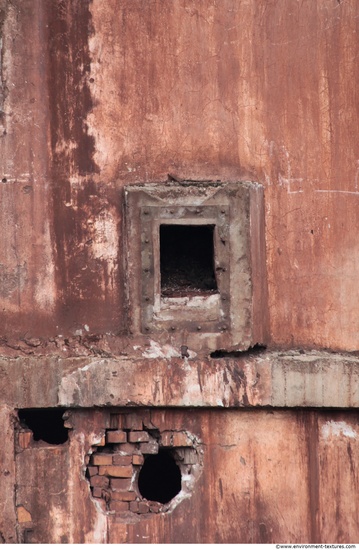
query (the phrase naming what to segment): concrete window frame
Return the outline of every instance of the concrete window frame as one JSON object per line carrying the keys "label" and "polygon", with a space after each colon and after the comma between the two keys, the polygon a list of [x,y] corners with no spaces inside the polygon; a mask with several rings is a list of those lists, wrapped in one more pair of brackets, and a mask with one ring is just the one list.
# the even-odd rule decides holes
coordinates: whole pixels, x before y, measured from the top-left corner
{"label": "concrete window frame", "polygon": [[[125,186],[125,270],[127,277],[127,300],[128,326],[130,334],[150,336],[162,343],[189,344],[192,349],[208,349],[245,350],[257,343],[263,343],[266,322],[264,221],[263,188],[260,184],[253,182],[223,183],[200,182],[184,184],[172,183],[157,183]],[[214,226],[214,262],[218,291],[208,295],[169,297],[161,296],[160,269],[160,225],[203,225]]]}

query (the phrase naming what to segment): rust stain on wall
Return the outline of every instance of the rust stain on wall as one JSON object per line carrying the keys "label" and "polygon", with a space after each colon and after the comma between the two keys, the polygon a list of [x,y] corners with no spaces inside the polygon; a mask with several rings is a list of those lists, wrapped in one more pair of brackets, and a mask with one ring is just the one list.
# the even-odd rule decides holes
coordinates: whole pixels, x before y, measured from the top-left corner
{"label": "rust stain on wall", "polygon": [[[59,446],[36,442],[17,452],[17,502],[31,514],[32,522],[26,525],[28,542],[173,542],[254,542],[279,543],[288,540],[300,543],[312,541],[332,543],[357,538],[356,509],[349,506],[350,492],[358,486],[347,449],[349,443],[353,452],[357,453],[357,427],[354,413],[306,411],[205,411],[133,410],[110,409],[106,411],[72,411],[66,425],[71,426],[69,442]],[[183,430],[196,436],[203,447],[203,470],[193,486],[191,498],[179,498],[177,506],[169,513],[131,513],[124,525],[124,511],[107,512],[95,502],[86,473],[85,459],[93,445],[100,445],[105,433],[116,433],[110,415],[128,417],[134,434],[140,434],[139,427],[143,420],[164,435],[170,431],[178,435]],[[45,510],[43,506],[43,485],[50,487]],[[338,482],[336,467],[343,471],[343,484]],[[313,440],[312,422],[318,425],[317,439]],[[121,492],[124,499],[131,493],[136,494],[134,488]],[[314,518],[309,503],[315,507],[316,527],[311,523]],[[72,503],[73,517],[68,514],[69,498]],[[96,456],[106,458],[110,455],[97,451]],[[313,468],[321,474],[313,481]],[[312,458],[308,461],[308,450]]]}
{"label": "rust stain on wall", "polygon": [[[333,410],[358,406],[358,263],[359,163],[358,138],[359,20],[356,0],[291,0],[239,2],[235,0],[174,0],[168,3],[145,0],[0,0],[0,357],[1,434],[9,443],[1,452],[0,542],[342,542],[357,538],[357,429],[354,413]],[[235,347],[222,335],[201,340],[186,323],[179,339],[170,326],[154,334],[128,326],[134,294],[146,300],[137,271],[143,256],[131,240],[145,240],[142,224],[134,222],[133,234],[128,238],[124,195],[129,186],[165,186],[168,203],[178,188],[186,208],[205,185],[243,187],[247,181],[265,200],[253,200],[247,212],[250,240],[233,261],[238,267],[245,256],[249,265],[231,282],[237,287],[231,307],[244,326],[253,328],[251,340],[243,336]],[[191,494],[169,513],[126,523],[95,505],[86,474],[91,449],[112,429],[111,414],[131,414],[119,408],[150,408],[149,419],[160,433],[194,433],[204,445],[203,472]],[[17,409],[69,407],[69,440],[57,445],[35,440],[30,429],[14,423]],[[130,284],[125,245],[137,254]],[[331,412],[278,410],[282,407],[331,408]],[[150,207],[172,208],[159,195]],[[250,296],[238,298],[244,285],[252,288]],[[135,514],[141,515],[147,506],[137,501]],[[218,210],[233,205],[230,194]],[[232,218],[233,233],[244,229]]]}

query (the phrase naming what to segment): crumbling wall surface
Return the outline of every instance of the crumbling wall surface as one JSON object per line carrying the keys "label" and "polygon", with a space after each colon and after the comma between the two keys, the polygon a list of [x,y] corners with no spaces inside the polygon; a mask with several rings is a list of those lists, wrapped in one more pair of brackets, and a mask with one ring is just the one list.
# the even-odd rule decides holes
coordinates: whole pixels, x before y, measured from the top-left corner
{"label": "crumbling wall surface", "polygon": [[358,20],[356,0],[254,1],[147,2],[142,0],[77,1],[3,2],[1,16],[3,38],[1,54],[2,128],[0,139],[2,226],[0,273],[2,300],[1,334],[8,339],[71,337],[124,331],[122,197],[123,184],[166,180],[169,172],[181,179],[236,181],[250,179],[264,184],[270,329],[270,345],[316,347],[346,350],[358,349],[357,284],[358,245],[354,229],[358,224],[358,96]]}
{"label": "crumbling wall surface", "polygon": [[91,358],[83,357],[63,359],[50,357],[0,359],[0,393],[11,407],[18,409],[26,408],[143,406],[150,407],[220,407],[224,408],[291,407],[357,408],[359,404],[359,360],[357,356],[340,354],[311,352],[306,354],[298,352],[270,352],[203,361],[194,359],[190,361],[176,357],[151,359],[103,358]]}
{"label": "crumbling wall surface", "polygon": [[[171,543],[200,542],[234,543],[323,542],[341,543],[358,538],[357,501],[351,497],[359,490],[356,472],[358,465],[358,433],[356,415],[341,412],[329,413],[314,411],[232,411],[209,410],[208,411],[152,410],[72,411],[67,424],[73,426],[69,441],[59,446],[31,441],[26,449],[17,449],[17,507],[26,510],[19,530],[21,539],[33,543],[88,542],[123,542]],[[132,423],[140,419],[140,426],[134,424],[137,431],[144,424],[165,434],[185,433],[197,438],[203,451],[203,466],[188,492],[184,491],[185,479],[175,505],[168,511],[150,513],[148,504],[143,510],[133,506],[139,499],[136,481],[122,492],[126,513],[117,505],[106,511],[101,504],[101,499],[92,496],[90,485],[98,484],[98,473],[86,478],[86,462],[97,444],[104,445],[104,434],[115,433],[109,413],[131,417]],[[110,482],[124,478],[130,474],[110,471]],[[94,455],[104,459],[109,456],[99,451]],[[114,486],[120,499],[121,489],[116,481]],[[129,443],[124,443],[127,452],[117,456],[127,457]],[[178,445],[187,445],[181,438]],[[92,460],[93,465],[103,462]]]}
{"label": "crumbling wall surface", "polygon": [[16,487],[14,453],[15,449],[14,440],[14,427],[15,415],[13,410],[5,405],[0,405],[0,434],[2,442],[0,446],[0,484],[1,488],[0,495],[0,543],[14,543],[17,541],[15,506],[15,488]]}
{"label": "crumbling wall surface", "polygon": [[[0,0],[0,440],[0,542],[345,542],[358,540],[357,509],[358,432],[356,414],[348,409],[359,406],[358,373],[359,326],[358,305],[359,142],[358,137],[359,22],[357,0],[220,0]],[[187,327],[185,313],[180,310],[181,331],[167,319],[151,333],[140,314],[131,333],[131,288],[135,288],[139,309],[143,299],[156,322],[154,302],[144,293],[140,270],[149,274],[159,256],[159,219],[152,213],[158,247],[145,254],[148,225],[135,222],[124,201],[128,186],[136,186],[140,195],[146,182],[153,193],[151,208],[171,211],[171,196],[177,199],[175,217],[185,205],[196,216],[195,194],[217,210],[205,225],[224,229],[213,241],[228,247],[240,232],[240,246],[231,250],[237,271],[212,262],[236,287],[227,310],[246,319],[232,349],[224,320],[201,347],[201,322]],[[139,497],[136,481],[142,459],[159,444],[181,462],[184,492],[167,510]],[[38,440],[17,416],[21,410],[47,407],[65,411],[70,440],[56,444]],[[242,226],[234,211],[235,193],[251,188],[250,206],[240,209],[246,220]],[[136,408],[143,427],[121,427],[111,418]],[[211,203],[216,188],[222,187],[224,199]],[[244,337],[250,324],[253,328],[253,341]],[[217,284],[222,302],[229,298]],[[125,481],[112,483],[122,471]]]}
{"label": "crumbling wall surface", "polygon": [[47,67],[46,50],[47,36],[43,2],[26,1],[18,2],[1,2],[0,7],[0,91],[0,223],[2,230],[0,241],[0,293],[2,317],[1,326],[1,336],[6,338],[14,331],[18,334],[17,326],[21,332],[35,329],[39,333],[56,330],[53,316],[57,298],[55,282],[54,245],[51,235],[52,229],[51,184],[48,169],[49,161],[48,136],[48,92],[45,82]]}

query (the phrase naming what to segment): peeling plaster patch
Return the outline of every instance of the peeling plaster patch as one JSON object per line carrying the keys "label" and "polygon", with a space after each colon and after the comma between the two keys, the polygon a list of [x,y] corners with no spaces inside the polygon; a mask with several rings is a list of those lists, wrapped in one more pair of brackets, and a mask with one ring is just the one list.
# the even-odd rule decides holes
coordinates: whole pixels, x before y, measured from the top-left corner
{"label": "peeling plaster patch", "polygon": [[[150,340],[149,346],[142,352],[142,356],[147,359],[152,359],[163,358],[167,359],[174,358],[178,358],[182,357],[181,350],[177,350],[177,348],[167,344],[162,346],[157,342]],[[197,357],[197,353],[187,348],[186,351],[189,359],[193,359]],[[142,348],[139,346],[134,346],[134,350],[136,351]],[[184,364],[187,365],[188,363],[187,357],[184,357]]]}
{"label": "peeling plaster patch", "polygon": [[117,225],[114,216],[107,210],[103,210],[100,214],[98,218],[91,223],[92,251],[94,258],[115,262],[117,258],[118,241],[117,232]]}
{"label": "peeling plaster patch", "polygon": [[148,359],[163,358],[181,357],[180,352],[173,347],[169,345],[165,345],[161,347],[160,344],[150,339],[150,347],[145,350],[142,354],[142,356]]}
{"label": "peeling plaster patch", "polygon": [[87,371],[92,365],[91,363],[87,365],[79,369],[82,371]]}
{"label": "peeling plaster patch", "polygon": [[85,535],[85,541],[84,539],[85,544],[95,544],[97,543],[102,544],[107,543],[107,516],[103,514],[103,511],[99,503],[96,507],[97,511],[98,511],[95,524],[93,530]]}
{"label": "peeling plaster patch", "polygon": [[55,302],[56,295],[55,276],[55,271],[53,262],[51,257],[46,264],[42,273],[38,276],[36,285],[35,290],[35,298],[39,309],[47,311],[50,309],[52,310],[54,306]]}
{"label": "peeling plaster patch", "polygon": [[20,507],[17,507],[17,518],[19,523],[24,523],[31,522],[32,520],[31,514],[22,506],[18,506]]}
{"label": "peeling plaster patch", "polygon": [[69,375],[71,376],[65,377],[61,380],[61,385],[58,392],[58,402],[68,404],[65,406],[74,405],[79,402],[81,394],[81,390],[73,376]]}
{"label": "peeling plaster patch", "polygon": [[68,511],[59,506],[52,505],[50,511],[52,536],[52,540],[58,543],[62,543],[64,538],[68,538],[68,533],[66,527],[69,521]]}
{"label": "peeling plaster patch", "polygon": [[323,425],[321,430],[322,432],[322,437],[327,440],[331,436],[337,437],[344,436],[355,439],[357,438],[357,434],[350,425],[343,421],[339,422],[332,421],[328,421],[327,423]]}

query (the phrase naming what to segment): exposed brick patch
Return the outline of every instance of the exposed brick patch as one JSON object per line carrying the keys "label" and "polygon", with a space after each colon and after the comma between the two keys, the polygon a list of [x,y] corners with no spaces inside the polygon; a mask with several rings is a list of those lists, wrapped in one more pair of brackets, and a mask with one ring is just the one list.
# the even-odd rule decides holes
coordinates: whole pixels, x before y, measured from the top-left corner
{"label": "exposed brick patch", "polygon": [[88,473],[90,477],[94,476],[98,474],[98,467],[96,466],[89,466],[88,469]]}
{"label": "exposed brick patch", "polygon": [[[116,514],[122,521],[126,522],[137,517],[136,521],[147,515],[162,513],[170,511],[193,490],[194,482],[199,476],[202,470],[202,457],[203,451],[199,441],[194,435],[182,430],[165,429],[161,432],[152,424],[148,412],[115,413],[110,415],[110,420],[101,441],[94,444],[89,455],[85,456],[86,476],[89,482],[93,499],[101,503],[101,507],[104,512],[110,514]],[[181,476],[181,483],[178,494],[165,504],[147,499],[142,496],[138,487],[138,481],[141,470],[146,460],[146,456],[150,457],[160,453],[169,453],[179,469]]]}
{"label": "exposed brick patch", "polygon": [[129,442],[149,442],[150,438],[149,433],[145,431],[132,431],[130,432],[129,433]]}
{"label": "exposed brick patch", "polygon": [[102,498],[102,489],[99,487],[93,487],[92,493],[93,497],[98,498]]}
{"label": "exposed brick patch", "polygon": [[130,455],[124,455],[126,456],[116,454],[116,455],[113,456],[113,464],[116,465],[123,466],[127,466],[131,465],[132,461],[135,465],[135,462],[133,462],[133,457]]}
{"label": "exposed brick patch", "polygon": [[99,475],[102,476],[106,476],[120,478],[131,478],[133,473],[133,469],[132,466],[116,466],[113,465],[109,466],[100,466],[99,469]]}
{"label": "exposed brick patch", "polygon": [[109,485],[109,481],[107,477],[98,475],[96,475],[91,477],[90,478],[90,486],[93,487],[107,488]]}
{"label": "exposed brick patch", "polygon": [[100,466],[111,465],[112,463],[112,455],[106,454],[101,454],[103,453],[94,455],[92,462],[92,464],[96,466]]}
{"label": "exposed brick patch", "polygon": [[140,443],[139,448],[141,453],[144,454],[157,454],[159,449],[159,445],[157,441],[152,440],[145,443]]}
{"label": "exposed brick patch", "polygon": [[124,444],[114,446],[114,450],[120,452],[120,454],[127,455],[132,455],[136,450],[136,446],[132,443],[122,443]]}
{"label": "exposed brick patch", "polygon": [[132,484],[132,480],[131,479],[119,478],[113,478],[110,480],[111,488],[115,491],[125,491],[130,489]]}
{"label": "exposed brick patch", "polygon": [[136,493],[132,491],[122,491],[118,492],[113,492],[111,498],[113,499],[111,500],[130,501],[134,501],[136,498]]}
{"label": "exposed brick patch", "polygon": [[29,447],[32,440],[33,435],[32,431],[28,430],[30,431],[22,431],[18,433],[18,442],[19,446],[21,449],[25,449]]}
{"label": "exposed brick patch", "polygon": [[109,508],[111,511],[120,512],[128,511],[129,509],[129,504],[128,502],[116,501],[111,501],[109,505]]}
{"label": "exposed brick patch", "polygon": [[131,457],[133,465],[142,465],[144,462],[144,457],[141,453],[140,455],[134,455]]}
{"label": "exposed brick patch", "polygon": [[111,431],[107,431],[106,438],[107,443],[124,443],[127,441],[127,437],[126,432],[125,432],[121,430],[115,430]]}

